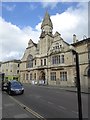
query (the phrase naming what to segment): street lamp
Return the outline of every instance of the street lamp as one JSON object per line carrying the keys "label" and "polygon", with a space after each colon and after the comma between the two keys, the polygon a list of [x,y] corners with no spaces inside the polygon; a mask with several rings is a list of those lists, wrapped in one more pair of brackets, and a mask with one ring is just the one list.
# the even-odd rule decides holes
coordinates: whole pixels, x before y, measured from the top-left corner
{"label": "street lamp", "polygon": [[81,93],[80,80],[79,67],[79,60],[78,53],[74,50],[72,50],[72,52],[75,56],[76,58],[76,81],[77,89],[78,103],[78,110],[79,120],[82,120],[82,104],[81,97]]}

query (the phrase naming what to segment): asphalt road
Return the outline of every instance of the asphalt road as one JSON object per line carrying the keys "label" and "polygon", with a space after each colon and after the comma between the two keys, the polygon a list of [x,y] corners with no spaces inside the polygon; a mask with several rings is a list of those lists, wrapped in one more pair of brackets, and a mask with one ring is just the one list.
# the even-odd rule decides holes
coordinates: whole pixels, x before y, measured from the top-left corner
{"label": "asphalt road", "polygon": [[[34,85],[32,86],[28,84],[26,84],[24,85],[25,89],[25,93],[23,95],[13,96],[13,98],[23,104],[30,109],[34,111],[45,118],[78,118],[78,111],[77,98],[77,94],[74,92],[65,91],[57,88],[55,88],[44,86],[34,86]],[[88,95],[86,94],[82,94],[82,102],[83,114],[83,118],[87,118],[88,116]]]}
{"label": "asphalt road", "polygon": [[1,120],[2,116],[2,94],[0,90],[0,120]]}

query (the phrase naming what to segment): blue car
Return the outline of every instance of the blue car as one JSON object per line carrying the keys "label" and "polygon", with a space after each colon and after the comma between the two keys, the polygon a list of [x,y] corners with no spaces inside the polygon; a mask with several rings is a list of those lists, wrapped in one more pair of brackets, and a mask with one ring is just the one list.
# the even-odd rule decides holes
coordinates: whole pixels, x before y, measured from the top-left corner
{"label": "blue car", "polygon": [[7,90],[6,90],[9,95],[18,94],[23,94],[24,92],[24,87],[23,86],[19,81],[15,80],[12,80],[8,82],[7,85]]}

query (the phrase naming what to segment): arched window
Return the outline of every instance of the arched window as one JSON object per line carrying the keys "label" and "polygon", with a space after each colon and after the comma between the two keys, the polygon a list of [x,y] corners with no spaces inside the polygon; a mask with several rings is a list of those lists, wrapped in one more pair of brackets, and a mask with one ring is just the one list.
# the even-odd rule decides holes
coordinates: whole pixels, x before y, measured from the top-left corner
{"label": "arched window", "polygon": [[89,79],[90,77],[90,67],[88,70],[88,74],[87,72]]}
{"label": "arched window", "polygon": [[27,57],[27,61],[26,66],[28,68],[32,68],[33,66],[33,56],[31,54]]}

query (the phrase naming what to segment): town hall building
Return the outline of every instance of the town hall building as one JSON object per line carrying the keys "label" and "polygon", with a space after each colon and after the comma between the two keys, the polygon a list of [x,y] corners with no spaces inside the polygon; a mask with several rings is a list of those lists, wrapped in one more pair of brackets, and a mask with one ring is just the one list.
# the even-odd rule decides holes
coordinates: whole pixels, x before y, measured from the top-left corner
{"label": "town hall building", "polygon": [[32,83],[32,81],[33,81],[38,84],[39,82],[43,80],[44,84],[48,85],[67,86],[76,86],[76,59],[74,53],[73,55],[73,50],[78,52],[79,56],[80,77],[80,79],[81,85],[87,87],[88,85],[88,80],[90,76],[90,38],[86,38],[80,41],[78,41],[75,34],[73,36],[73,44],[70,44],[63,40],[60,33],[56,32],[57,33],[53,34],[53,24],[50,18],[50,16],[47,11],[41,25],[41,32],[38,43],[37,44],[33,42],[34,41],[30,39],[28,43],[28,47],[27,47],[21,60],[20,69],[20,81],[24,83]]}

